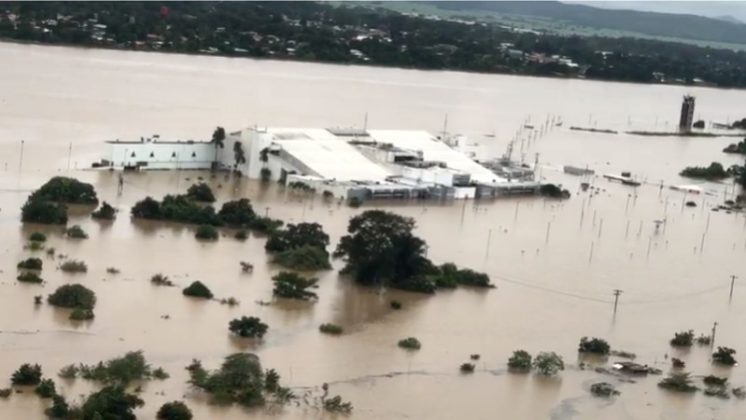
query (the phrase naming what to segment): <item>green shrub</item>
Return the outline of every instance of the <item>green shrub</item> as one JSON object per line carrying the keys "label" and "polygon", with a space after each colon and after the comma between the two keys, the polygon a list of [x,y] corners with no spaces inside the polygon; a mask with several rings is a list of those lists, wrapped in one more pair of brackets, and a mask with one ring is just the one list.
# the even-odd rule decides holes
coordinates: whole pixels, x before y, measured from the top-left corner
{"label": "green shrub", "polygon": [[320,332],[324,333],[325,334],[336,335],[340,335],[343,333],[343,329],[341,326],[334,324],[328,323],[324,323],[326,324],[321,324],[319,328]]}
{"label": "green shrub", "polygon": [[286,250],[275,255],[271,261],[286,268],[303,271],[312,271],[330,269],[331,265],[329,261],[329,256],[327,252],[315,246],[303,246],[303,247]]}
{"label": "green shrub", "polygon": [[79,369],[76,365],[72,364],[65,366],[59,371],[58,376],[61,378],[68,379],[72,379],[76,377],[79,371]]}
{"label": "green shrub", "polygon": [[208,299],[212,299],[213,295],[209,288],[199,281],[195,281],[183,290],[183,295],[187,296]]}
{"label": "green shrub", "polygon": [[113,220],[116,218],[116,214],[117,210],[105,201],[101,205],[96,211],[92,212],[91,216],[96,219],[105,220]]}
{"label": "green shrub", "polygon": [[22,272],[24,273],[20,273],[17,277],[17,280],[20,282],[27,283],[40,284],[44,282],[44,281],[37,273],[31,272]]}
{"label": "green shrub", "polygon": [[44,245],[43,242],[38,242],[30,241],[25,247],[24,245],[24,249],[27,249],[31,251],[39,251],[44,249]]}
{"label": "green shrub", "polygon": [[163,368],[159,367],[154,369],[153,368],[152,375],[151,375],[154,379],[163,380],[168,379],[170,376]]}
{"label": "green shrub", "polygon": [[233,333],[244,338],[262,338],[266,333],[268,329],[268,325],[264,323],[257,317],[247,317],[243,316],[243,317],[231,320],[229,324],[229,330]]}
{"label": "green shrub", "polygon": [[680,172],[680,175],[684,177],[697,178],[703,178],[709,180],[717,180],[727,178],[729,175],[723,166],[723,165],[717,162],[713,162],[707,167],[701,167],[695,166],[691,167],[687,167]]}
{"label": "green shrub", "polygon": [[97,392],[91,393],[81,407],[82,413],[83,420],[111,419],[122,420],[135,420],[136,416],[134,415],[133,410],[138,407],[144,405],[144,401],[135,395],[126,393],[125,388],[120,385],[114,386],[107,386]]}
{"label": "green shrub", "polygon": [[216,201],[215,197],[210,187],[205,183],[200,183],[192,185],[188,189],[186,195],[190,198],[196,201],[201,202],[207,202],[211,203]]}
{"label": "green shrub", "polygon": [[227,202],[223,204],[220,210],[217,214],[218,217],[223,224],[233,227],[248,227],[255,218],[257,217],[249,200],[244,198],[241,199]]}
{"label": "green shrub", "polygon": [[53,419],[59,419],[78,418],[80,417],[77,409],[69,406],[64,397],[60,395],[53,395],[52,398],[52,405],[45,410],[45,414],[49,417]]}
{"label": "green shrub", "polygon": [[465,373],[473,373],[475,369],[475,365],[471,363],[464,363],[460,365],[460,372]]}
{"label": "green shrub", "polygon": [[17,268],[21,269],[32,270],[42,270],[43,263],[41,259],[32,257],[22,261],[17,264]]}
{"label": "green shrub", "polygon": [[314,278],[309,279],[301,276],[296,273],[283,271],[272,277],[274,284],[273,293],[275,296],[294,299],[306,300],[317,299],[317,294],[307,289],[316,288],[318,280]]}
{"label": "green shrub", "polygon": [[343,401],[341,397],[337,395],[337,396],[330,398],[324,399],[324,410],[330,412],[335,413],[339,413],[348,414],[352,412],[353,408],[352,403]]}
{"label": "green shrub", "polygon": [[106,270],[107,273],[109,274],[116,275],[120,273],[120,270],[115,267],[108,267]]}
{"label": "green shrub", "polygon": [[195,236],[196,238],[204,240],[217,240],[219,236],[218,232],[216,228],[210,225],[201,225],[196,229]]}
{"label": "green shrub", "polygon": [[47,238],[45,234],[40,232],[34,232],[29,236],[29,240],[33,242],[46,242]]}
{"label": "green shrub", "polygon": [[[141,351],[127,352],[124,356],[115,358],[93,365],[85,365],[81,364],[78,369],[82,378],[108,384],[119,384],[125,386],[134,381],[141,381],[156,378],[155,373],[145,359]],[[165,374],[159,367],[160,375]]]}
{"label": "green shrub", "polygon": [[245,230],[240,230],[236,232],[234,236],[235,239],[243,241],[248,239],[248,232]]}
{"label": "green shrub", "polygon": [[185,195],[166,195],[161,202],[148,197],[135,204],[131,211],[132,217],[139,218],[157,220],[163,220],[202,225],[208,225],[219,226],[221,222],[215,212],[214,208],[210,206],[201,206]]}
{"label": "green shrub", "polygon": [[445,288],[453,288],[460,285],[476,287],[489,288],[495,287],[491,284],[489,276],[484,273],[480,273],[470,269],[459,269],[452,263],[446,263],[437,268],[436,273],[430,277],[438,287]]}
{"label": "green shrub", "polygon": [[421,344],[419,340],[417,338],[413,337],[410,337],[403,339],[398,342],[398,346],[401,348],[409,350],[418,350],[421,348]]}
{"label": "green shrub", "polygon": [[592,384],[590,389],[592,394],[601,397],[609,397],[620,394],[620,392],[616,390],[614,386],[606,382],[601,382]]}
{"label": "green shrub", "polygon": [[698,388],[692,384],[691,378],[689,377],[689,373],[677,373],[673,372],[675,373],[670,373],[668,377],[663,379],[658,384],[659,387],[669,390],[679,392],[695,392]]}
{"label": "green shrub", "polygon": [[11,379],[11,383],[14,385],[37,385],[41,382],[42,374],[41,366],[37,364],[32,365],[30,364],[23,364],[12,374]]}
{"label": "green shrub", "polygon": [[13,390],[12,388],[0,388],[0,398],[5,399],[9,398],[12,394]]}
{"label": "green shrub", "polygon": [[66,230],[66,236],[76,239],[84,239],[88,238],[88,236],[86,232],[78,225],[74,225]]}
{"label": "green shrub", "polygon": [[321,225],[317,223],[299,223],[297,224],[289,224],[286,228],[277,230],[272,232],[265,245],[265,249],[270,252],[282,252],[306,246],[316,247],[324,252],[329,243],[329,236],[324,231]]}
{"label": "green shrub", "polygon": [[602,355],[608,355],[610,351],[610,347],[608,343],[603,339],[595,338],[582,337],[579,344],[578,352],[583,353],[590,353]]}
{"label": "green shrub", "polygon": [[403,305],[398,301],[394,300],[392,300],[389,305],[391,309],[395,310],[399,310],[402,309]]}
{"label": "green shrub", "polygon": [[183,402],[177,401],[167,403],[163,404],[158,411],[156,418],[159,420],[192,420],[192,415],[191,411]]}
{"label": "green shrub", "polygon": [[95,317],[94,312],[90,309],[76,308],[70,313],[69,319],[77,321],[93,320]]}
{"label": "green shrub", "polygon": [[515,350],[512,355],[509,359],[507,364],[509,369],[515,371],[524,371],[526,372],[530,370],[532,365],[532,358],[531,354],[523,350]]}
{"label": "green shrub", "polygon": [[270,234],[282,226],[284,222],[280,220],[274,219],[267,217],[258,216],[249,224],[249,228],[257,232],[265,234]]}
{"label": "green shrub", "polygon": [[94,308],[96,301],[95,293],[86,287],[79,284],[68,284],[61,286],[52,294],[48,296],[48,302],[52,305],[67,308],[76,308],[92,310]]}
{"label": "green shrub", "polygon": [[87,272],[87,266],[85,262],[76,260],[67,260],[60,265],[60,269],[64,272],[75,273],[83,272]]}
{"label": "green shrub", "polygon": [[40,200],[65,203],[70,204],[98,204],[98,199],[95,190],[91,184],[81,182],[73,178],[63,177],[54,177],[31,194],[29,200]]}
{"label": "green shrub", "polygon": [[50,398],[56,395],[56,389],[54,381],[50,379],[45,379],[40,381],[39,385],[35,389],[35,393],[42,398]]}
{"label": "green shrub", "polygon": [[22,216],[22,222],[27,223],[52,224],[66,224],[68,219],[67,212],[67,208],[65,204],[51,201],[33,200],[29,199],[24,205],[21,212]]}
{"label": "green shrub", "polygon": [[737,352],[731,348],[718,346],[717,351],[712,355],[712,359],[714,363],[720,364],[728,366],[734,366],[737,362],[733,355]]}
{"label": "green shrub", "polygon": [[211,372],[204,369],[199,361],[195,360],[192,364],[187,367],[190,377],[189,384],[210,394],[216,402],[231,403],[237,403],[247,407],[253,407],[263,405],[265,400],[264,396],[265,384],[264,374],[259,359],[256,355],[248,353],[239,353],[228,356],[218,370]]}
{"label": "green shrub", "polygon": [[694,339],[694,333],[692,329],[687,331],[679,332],[675,333],[675,337],[670,340],[670,344],[673,346],[682,347],[689,347],[693,345]]}
{"label": "green shrub", "polygon": [[168,279],[168,277],[159,273],[154,275],[153,275],[150,280],[153,285],[160,286],[166,286],[170,287],[174,286],[174,283]]}
{"label": "green shrub", "polygon": [[704,377],[703,376],[703,381],[706,385],[711,386],[715,386],[722,387],[726,386],[728,379],[727,377],[720,377],[713,375],[708,375]]}
{"label": "green shrub", "polygon": [[553,352],[541,352],[533,359],[533,368],[543,375],[550,376],[557,374],[559,371],[564,370],[564,363],[561,356]]}

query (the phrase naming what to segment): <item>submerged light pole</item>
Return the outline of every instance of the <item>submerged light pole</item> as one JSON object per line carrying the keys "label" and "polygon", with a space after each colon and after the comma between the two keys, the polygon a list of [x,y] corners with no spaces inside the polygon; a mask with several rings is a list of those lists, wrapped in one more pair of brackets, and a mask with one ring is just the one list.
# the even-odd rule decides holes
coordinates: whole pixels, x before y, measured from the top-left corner
{"label": "submerged light pole", "polygon": [[616,315],[618,302],[619,297],[623,292],[622,290],[618,289],[614,289],[613,293],[615,298],[614,299],[614,307],[613,311],[614,315]]}
{"label": "submerged light pole", "polygon": [[729,296],[729,304],[732,300],[735,280],[738,278],[736,275],[731,275],[730,291]]}

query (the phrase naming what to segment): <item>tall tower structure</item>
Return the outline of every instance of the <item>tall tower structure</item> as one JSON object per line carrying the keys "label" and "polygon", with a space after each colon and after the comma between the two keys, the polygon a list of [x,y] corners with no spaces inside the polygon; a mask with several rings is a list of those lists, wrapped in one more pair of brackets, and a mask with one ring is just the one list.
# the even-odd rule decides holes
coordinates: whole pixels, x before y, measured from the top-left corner
{"label": "tall tower structure", "polygon": [[679,128],[680,131],[691,131],[693,120],[695,104],[695,98],[689,95],[685,95],[681,106]]}

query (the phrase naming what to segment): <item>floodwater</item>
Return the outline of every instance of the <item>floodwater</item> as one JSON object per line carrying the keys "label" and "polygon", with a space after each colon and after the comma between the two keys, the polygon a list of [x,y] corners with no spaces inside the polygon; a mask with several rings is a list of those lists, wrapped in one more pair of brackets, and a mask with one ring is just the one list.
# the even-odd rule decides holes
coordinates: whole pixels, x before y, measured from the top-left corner
{"label": "floodwater", "polygon": [[[746,385],[744,368],[722,369],[709,364],[709,348],[674,351],[667,343],[675,331],[709,332],[717,321],[716,343],[738,349],[737,358],[746,358],[746,270],[746,217],[710,209],[733,195],[732,184],[704,183],[706,194],[691,197],[656,185],[690,183],[676,175],[683,166],[719,161],[729,165],[742,160],[719,151],[734,139],[655,138],[573,132],[565,127],[579,125],[618,129],[672,129],[682,94],[697,96],[697,119],[732,121],[746,99],[745,91],[642,85],[189,56],[0,44],[0,291],[0,378],[7,378],[22,362],[38,362],[71,400],[95,388],[85,381],[63,382],[55,373],[68,363],[93,363],[140,349],[152,365],[165,367],[171,379],[144,383],[139,418],[151,418],[163,402],[184,398],[198,419],[332,418],[317,409],[322,383],[354,405],[353,419],[492,419],[738,419],[746,417],[746,401],[669,393],[658,388],[655,376],[628,381],[581,367],[576,348],[580,336],[606,337],[613,348],[636,352],[638,361],[669,371],[670,357],[681,357],[696,378],[712,373],[728,376],[734,386]],[[354,209],[250,181],[199,172],[158,172],[127,175],[123,195],[116,195],[116,174],[83,169],[108,153],[101,140],[157,133],[170,138],[207,138],[216,124],[231,130],[250,125],[301,126],[361,125],[367,111],[370,127],[440,130],[447,112],[449,131],[463,132],[478,143],[479,156],[497,156],[527,119],[538,127],[552,114],[566,123],[523,145],[527,162],[539,152],[543,178],[564,184],[574,195],[567,201],[520,198],[473,202],[376,202]],[[272,301],[270,277],[279,270],[267,262],[261,236],[236,242],[229,231],[214,244],[195,241],[191,227],[129,220],[129,207],[143,197],[183,191],[200,176],[210,181],[220,201],[248,196],[257,211],[290,222],[321,222],[336,244],[350,216],[375,206],[415,218],[433,261],[454,263],[489,273],[498,289],[487,291],[460,289],[429,296],[359,288],[333,270],[319,273],[318,303],[258,302]],[[240,351],[257,352],[266,368],[275,368],[296,394],[309,396],[281,409],[259,410],[214,406],[188,387],[185,367],[194,357],[215,368],[225,355]],[[121,210],[115,223],[97,223],[76,208],[69,224],[80,224],[91,237],[80,242],[63,238],[60,227],[21,226],[19,210],[29,192],[57,173],[93,183],[102,198]],[[88,263],[88,273],[71,275],[54,268],[61,260],[44,258],[44,286],[17,284],[15,264],[31,252],[23,249],[25,236],[36,230],[47,232],[57,252]],[[97,292],[96,320],[74,325],[63,310],[33,305],[33,298],[74,280]],[[565,358],[566,370],[554,378],[506,373],[506,360],[514,349],[557,352]],[[599,173],[627,170],[650,183],[636,189],[594,178],[597,195],[579,191],[580,179],[557,171],[562,164],[587,165]],[[179,288],[155,288],[148,280],[155,273],[164,273],[181,287],[199,278],[219,297],[236,297],[242,303],[235,307],[183,298]],[[0,419],[42,419],[44,404],[30,391],[0,402]],[[242,315],[261,317],[271,328],[261,343],[229,337],[227,322]],[[622,394],[611,400],[593,398],[587,389],[601,379],[616,384]],[[424,346],[412,354],[396,348],[397,340],[416,335]],[[318,324],[336,322],[347,330],[340,338],[319,334]],[[475,374],[462,375],[458,369],[474,352],[481,355]],[[239,261],[251,261],[256,268],[252,274],[241,273]],[[613,312],[613,289],[622,289],[616,316]],[[739,275],[731,302],[728,295],[731,274]],[[404,303],[402,311],[388,309],[392,298]],[[119,275],[107,274],[106,267],[119,267]],[[685,200],[694,200],[698,207],[683,207]],[[668,221],[656,230],[655,219]]]}

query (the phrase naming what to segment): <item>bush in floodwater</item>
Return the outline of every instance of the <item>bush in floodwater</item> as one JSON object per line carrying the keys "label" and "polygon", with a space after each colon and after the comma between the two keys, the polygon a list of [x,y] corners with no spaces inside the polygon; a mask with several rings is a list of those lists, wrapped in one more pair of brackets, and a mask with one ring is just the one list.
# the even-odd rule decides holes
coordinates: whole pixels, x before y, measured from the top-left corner
{"label": "bush in floodwater", "polygon": [[22,218],[22,222],[27,223],[54,224],[66,224],[68,219],[67,212],[67,207],[62,203],[49,201],[35,200],[28,200],[21,209]]}
{"label": "bush in floodwater", "polygon": [[0,389],[0,398],[5,399],[9,398],[12,394],[13,390],[12,388],[4,388]]}
{"label": "bush in floodwater", "polygon": [[277,264],[290,269],[304,271],[313,271],[330,269],[331,265],[329,261],[329,256],[327,252],[320,248],[306,245],[301,247],[287,250],[279,253],[274,256],[272,261]]}
{"label": "bush in floodwater", "polygon": [[36,273],[32,272],[22,272],[24,273],[21,273],[17,276],[17,280],[20,282],[27,283],[40,284],[44,282],[42,278]]}
{"label": "bush in floodwater", "polygon": [[352,412],[353,408],[352,404],[350,402],[346,402],[342,400],[341,396],[337,395],[337,396],[330,398],[324,400],[324,410],[330,412],[335,413],[339,413],[348,414]]}
{"label": "bush in floodwater", "polygon": [[57,176],[52,178],[30,195],[29,200],[40,200],[67,203],[68,204],[98,204],[98,199],[94,187],[88,183],[81,182],[73,178]]}
{"label": "bush in floodwater", "polygon": [[678,347],[689,347],[693,345],[694,339],[694,334],[693,330],[684,331],[675,333],[674,337],[670,341],[670,345]]}
{"label": "bush in floodwater", "polygon": [[114,267],[108,267],[106,270],[107,273],[110,274],[115,275],[120,273],[120,270]]}
{"label": "bush in floodwater", "polygon": [[54,381],[51,379],[45,379],[40,381],[39,385],[35,388],[35,392],[39,397],[44,398],[50,398],[56,395],[56,389]]}
{"label": "bush in floodwater", "polygon": [[175,401],[163,404],[158,411],[156,418],[159,420],[191,420],[193,416],[191,411],[183,402],[179,401]]}
{"label": "bush in floodwater", "polygon": [[209,288],[199,281],[195,281],[183,290],[183,295],[197,298],[212,299],[213,295]]}
{"label": "bush in floodwater", "polygon": [[273,293],[275,296],[294,299],[305,300],[317,299],[317,294],[309,290],[309,289],[317,287],[318,280],[314,278],[306,278],[296,273],[283,271],[272,277],[274,284]]}
{"label": "bush in floodwater", "polygon": [[711,343],[711,336],[702,334],[701,333],[699,337],[697,337],[696,342],[699,345],[710,345]]}
{"label": "bush in floodwater", "polygon": [[399,310],[402,309],[403,305],[398,301],[394,300],[392,300],[389,305],[391,309],[395,310]]}
{"label": "bush in floodwater", "polygon": [[720,377],[713,375],[708,375],[702,378],[705,385],[712,386],[722,387],[726,386],[726,385],[728,378],[726,377]]}
{"label": "bush in floodwater", "polygon": [[245,230],[240,230],[235,233],[234,238],[242,241],[248,239],[248,232]]}
{"label": "bush in floodwater", "polygon": [[107,419],[130,420],[135,420],[136,417],[133,411],[136,408],[144,405],[144,401],[134,394],[128,394],[123,386],[119,385],[107,386],[97,392],[93,393],[87,397],[81,408],[83,419]]}
{"label": "bush in floodwater", "polygon": [[220,301],[221,304],[226,305],[230,307],[236,306],[240,304],[239,300],[234,297],[230,297],[226,298],[222,298]]}
{"label": "bush in floodwater", "polygon": [[117,384],[126,385],[134,381],[138,381],[147,380],[155,377],[154,372],[151,367],[144,358],[142,351],[127,352],[124,356],[115,358],[93,365],[85,365],[81,364],[78,369],[82,378],[109,384]]}
{"label": "bush in floodwater", "polygon": [[270,234],[281,227],[284,223],[283,221],[262,216],[258,216],[249,223],[249,228],[257,232],[265,234]]}
{"label": "bush in floodwater", "polygon": [[29,237],[29,241],[36,242],[44,242],[48,239],[47,238],[45,234],[40,232],[33,232]]}
{"label": "bush in floodwater", "polygon": [[73,226],[69,228],[66,230],[66,234],[69,238],[80,239],[87,239],[88,237],[87,233],[78,225],[73,225]]}
{"label": "bush in floodwater", "polygon": [[96,302],[96,297],[93,291],[79,284],[65,284],[67,285],[60,286],[53,294],[49,295],[47,300],[51,305],[66,308],[76,308],[92,310],[95,306]]}
{"label": "bush in floodwater", "polygon": [[203,368],[202,363],[195,359],[187,368],[190,376],[189,384],[210,394],[216,402],[231,403],[237,403],[247,407],[261,406],[265,400],[263,393],[265,389],[265,375],[258,357],[250,353],[237,353],[226,357],[220,368],[215,371],[209,371]]}
{"label": "bush in floodwater", "polygon": [[561,189],[560,187],[554,184],[544,184],[540,186],[539,192],[543,196],[553,198],[569,198],[570,196],[569,191]]}
{"label": "bush in floodwater", "polygon": [[199,202],[206,202],[211,203],[216,201],[214,194],[210,187],[205,183],[197,183],[189,187],[187,191],[187,197]]}
{"label": "bush in floodwater", "polygon": [[75,308],[71,313],[69,317],[70,320],[81,321],[94,320],[95,316],[94,312],[90,309],[79,308]]}
{"label": "bush in floodwater", "polygon": [[231,320],[229,324],[229,330],[240,337],[247,338],[262,338],[266,333],[268,329],[268,325],[264,323],[257,317],[249,317],[243,316],[243,317]]}
{"label": "bush in floodwater", "polygon": [[409,350],[418,350],[421,348],[421,344],[419,340],[417,338],[413,337],[410,337],[403,339],[398,342],[398,346],[401,348]]}
{"label": "bush in floodwater", "polygon": [[158,274],[153,275],[150,280],[153,285],[160,286],[165,286],[170,287],[174,286],[174,283],[168,279],[168,277],[162,274],[158,273]]}
{"label": "bush in floodwater", "polygon": [[23,364],[12,374],[11,379],[11,383],[14,385],[37,385],[40,383],[42,375],[42,370],[40,365],[36,364],[32,365],[30,364]]}
{"label": "bush in floodwater", "polygon": [[38,242],[30,241],[25,247],[24,245],[24,249],[27,249],[33,252],[43,250],[44,248],[43,242]]}
{"label": "bush in floodwater", "polygon": [[454,263],[445,263],[435,269],[436,273],[431,276],[437,287],[446,288],[454,288],[460,285],[476,287],[490,288],[494,287],[491,283],[488,275],[469,269],[459,269]]}
{"label": "bush in floodwater", "polygon": [[343,332],[343,327],[340,326],[335,324],[329,323],[324,323],[326,324],[321,324],[319,328],[320,332],[331,335],[341,335]]}
{"label": "bush in floodwater", "polygon": [[87,272],[87,266],[85,262],[76,260],[67,260],[60,265],[60,269],[64,272],[74,273]]}
{"label": "bush in floodwater", "polygon": [[72,364],[64,366],[58,373],[59,378],[68,379],[74,379],[77,375],[79,371],[79,369],[76,365]]}
{"label": "bush in floodwater", "polygon": [[116,218],[116,214],[117,210],[108,203],[105,200],[98,209],[91,213],[91,217],[95,219],[104,220],[113,220]]}
{"label": "bush in floodwater", "polygon": [[197,239],[208,240],[217,240],[219,235],[217,229],[210,225],[201,225],[196,228],[195,236]]}
{"label": "bush in floodwater", "polygon": [[306,246],[317,247],[324,252],[329,243],[329,236],[318,223],[299,223],[297,224],[290,224],[286,227],[273,232],[265,244],[265,249],[269,252],[281,252]]}
{"label": "bush in floodwater", "polygon": [[17,264],[17,268],[21,269],[32,270],[42,270],[43,263],[41,259],[32,257],[25,260],[21,261]]}
{"label": "bush in floodwater", "polygon": [[670,373],[668,377],[661,380],[658,384],[659,387],[669,390],[679,392],[695,392],[698,388],[692,384],[691,378],[689,373],[681,372],[683,373]]}
{"label": "bush in floodwater", "polygon": [[475,369],[475,365],[471,363],[464,363],[460,365],[460,372],[463,373],[473,373]]}
{"label": "bush in floodwater", "polygon": [[557,374],[559,371],[564,370],[564,363],[562,357],[554,352],[541,352],[533,359],[533,368],[543,375],[550,376]]}
{"label": "bush in floodwater", "polygon": [[712,359],[714,363],[720,364],[728,366],[734,366],[737,362],[733,356],[736,352],[734,349],[726,347],[719,346],[716,352],[712,354]]}
{"label": "bush in floodwater", "polygon": [[512,355],[508,360],[507,364],[509,369],[513,371],[522,371],[527,372],[531,369],[532,363],[532,355],[524,350],[515,350]]}
{"label": "bush in floodwater", "polygon": [[56,394],[52,396],[52,405],[45,410],[45,414],[49,417],[53,419],[66,419],[79,418],[80,416],[79,410],[75,407],[71,407],[66,401],[64,397]]}
{"label": "bush in floodwater", "polygon": [[250,200],[243,198],[242,199],[225,202],[221,207],[217,214],[217,216],[222,223],[228,226],[235,227],[241,227],[245,228],[249,226],[252,221],[257,217],[251,204]]}
{"label": "bush in floodwater", "polygon": [[613,385],[606,382],[600,382],[592,384],[590,390],[593,395],[603,397],[608,397],[621,394]]}
{"label": "bush in floodwater", "polygon": [[595,338],[582,337],[579,344],[578,352],[583,353],[589,353],[603,355],[608,355],[610,351],[610,347],[608,343],[603,339]]}
{"label": "bush in floodwater", "polygon": [[163,368],[159,367],[154,369],[153,368],[152,375],[151,373],[152,378],[159,380],[164,380],[169,378],[170,376]]}

